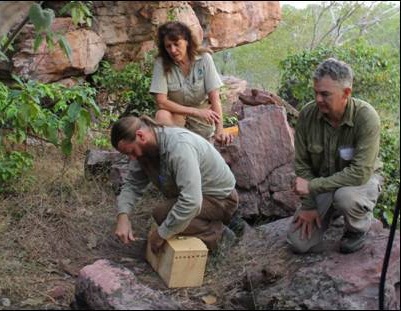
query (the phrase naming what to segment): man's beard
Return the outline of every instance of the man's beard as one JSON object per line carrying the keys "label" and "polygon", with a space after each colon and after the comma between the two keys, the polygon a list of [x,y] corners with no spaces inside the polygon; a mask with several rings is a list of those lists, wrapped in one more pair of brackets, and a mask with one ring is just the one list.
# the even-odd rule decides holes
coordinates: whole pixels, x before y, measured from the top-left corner
{"label": "man's beard", "polygon": [[159,157],[159,150],[158,146],[153,146],[155,147],[148,147],[148,149],[143,151],[143,152],[142,156],[138,157],[138,161],[139,160],[146,158],[150,159],[154,159]]}

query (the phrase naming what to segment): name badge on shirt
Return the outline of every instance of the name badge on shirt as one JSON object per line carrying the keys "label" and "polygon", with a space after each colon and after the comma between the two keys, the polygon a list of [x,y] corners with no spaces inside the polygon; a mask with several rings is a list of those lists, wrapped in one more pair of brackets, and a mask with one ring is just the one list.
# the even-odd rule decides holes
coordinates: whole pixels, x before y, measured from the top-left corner
{"label": "name badge on shirt", "polygon": [[340,147],[339,150],[340,156],[343,160],[348,161],[352,160],[353,156],[354,156],[355,148],[351,147]]}

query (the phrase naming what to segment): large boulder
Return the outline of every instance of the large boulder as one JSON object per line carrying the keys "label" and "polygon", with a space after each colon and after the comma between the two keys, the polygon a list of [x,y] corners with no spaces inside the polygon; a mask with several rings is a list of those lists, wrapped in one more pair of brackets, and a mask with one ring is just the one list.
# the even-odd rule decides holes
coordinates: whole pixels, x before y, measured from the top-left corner
{"label": "large boulder", "polygon": [[101,37],[93,31],[85,29],[78,29],[74,27],[70,18],[56,18],[52,26],[53,31],[62,33],[71,48],[71,58],[68,58],[58,44],[55,44],[54,50],[50,50],[44,39],[37,52],[33,50],[33,25],[26,25],[24,32],[19,39],[19,51],[12,57],[13,65],[13,73],[28,79],[29,78],[38,80],[45,83],[57,81],[73,76],[84,76],[94,73],[97,69],[99,63],[103,57],[106,50],[106,45]]}
{"label": "large boulder", "polygon": [[132,271],[122,266],[107,260],[101,259],[81,269],[76,281],[75,296],[75,308],[94,310],[175,310],[182,309],[180,305],[171,298],[164,295],[160,292],[152,289],[140,283]]}
{"label": "large boulder", "polygon": [[281,19],[281,11],[279,2],[273,1],[191,1],[194,9],[199,19],[203,29],[205,29],[204,44],[215,50],[220,50],[229,48],[260,40],[272,32],[278,25]]}
{"label": "large boulder", "polygon": [[183,22],[190,26],[199,42],[217,51],[260,40],[272,32],[278,25],[281,19],[281,10],[279,2],[273,1],[170,1],[96,1],[93,5],[97,22],[93,27],[105,40],[108,47],[107,58],[112,59],[113,63],[122,64],[132,60],[142,58],[144,53],[155,47],[154,40],[156,36],[157,27],[168,20],[175,20]]}
{"label": "large boulder", "polygon": [[125,178],[128,174],[128,170],[129,158],[125,155],[115,150],[112,151],[108,150],[87,150],[84,165],[85,178],[89,179],[99,179],[110,183],[112,187],[116,194],[118,194]]}
{"label": "large boulder", "polygon": [[261,105],[254,106],[242,105],[241,114],[242,119],[238,121],[239,134],[231,145],[225,146],[215,145],[230,167],[236,179],[236,186],[240,199],[240,205],[239,210],[242,217],[252,220],[259,219],[265,219],[270,220],[289,216],[293,214],[300,202],[299,197],[292,191],[292,186],[295,175],[293,163],[294,159],[293,131],[287,122],[287,115],[285,107],[274,104]]}
{"label": "large boulder", "polygon": [[[103,57],[112,63],[115,68],[122,68],[128,63],[141,60],[149,52],[156,48],[156,40],[157,28],[163,23],[170,20],[175,20],[183,22],[189,25],[198,41],[216,51],[260,40],[272,32],[277,26],[281,18],[280,5],[278,1],[159,1],[93,1],[93,26],[76,28],[69,18],[56,18],[52,30],[63,33],[72,48],[72,57],[70,61],[58,47],[52,52],[47,51],[44,44],[34,53],[33,48],[34,35],[32,31],[32,25],[28,23],[22,29],[21,35],[17,39],[15,46],[16,53],[12,58],[12,71],[17,74],[44,82],[52,82],[73,76],[85,76],[96,71],[98,64]],[[19,18],[12,19],[0,30],[8,31],[16,27],[16,23],[21,22],[21,13]],[[14,3],[6,1],[7,5],[1,4],[10,12],[14,12],[21,7],[21,1]],[[63,2],[59,1],[52,1],[45,4],[57,11]],[[29,5],[24,5],[22,11],[26,14]],[[11,70],[5,67],[4,70]]]}
{"label": "large boulder", "polygon": [[[288,217],[256,228],[247,230],[239,244],[229,258],[245,258],[240,254],[246,254],[247,261],[238,261],[238,270],[246,271],[243,275],[244,291],[238,294],[243,299],[248,295],[254,296],[254,305],[257,309],[274,310],[378,310],[379,296],[379,285],[389,232],[378,220],[374,221],[368,236],[368,241],[364,248],[352,254],[339,254],[339,240],[343,232],[343,226],[340,221],[336,220],[329,229],[326,234],[319,253],[301,254],[292,253],[286,242],[287,229],[293,217]],[[398,230],[393,244],[392,251],[386,276],[385,291],[385,309],[399,310],[400,304],[399,298],[400,270],[400,235]]]}
{"label": "large boulder", "polygon": [[14,26],[22,22],[28,13],[30,8],[36,1],[1,1],[0,4],[0,37],[7,35]]}

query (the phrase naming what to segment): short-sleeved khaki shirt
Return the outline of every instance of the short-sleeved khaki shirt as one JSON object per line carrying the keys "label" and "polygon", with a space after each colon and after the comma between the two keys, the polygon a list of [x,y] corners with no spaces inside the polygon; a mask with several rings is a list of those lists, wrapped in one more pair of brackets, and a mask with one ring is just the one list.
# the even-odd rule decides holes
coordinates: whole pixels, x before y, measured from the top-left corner
{"label": "short-sleeved khaki shirt", "polygon": [[217,72],[211,55],[207,53],[203,53],[202,55],[197,56],[188,76],[185,77],[178,65],[173,65],[171,71],[167,73],[164,72],[162,61],[160,57],[156,59],[154,66],[150,92],[155,93],[166,94],[169,99],[181,105],[188,106],[197,107],[204,103],[208,93],[213,90],[220,88],[223,84]]}

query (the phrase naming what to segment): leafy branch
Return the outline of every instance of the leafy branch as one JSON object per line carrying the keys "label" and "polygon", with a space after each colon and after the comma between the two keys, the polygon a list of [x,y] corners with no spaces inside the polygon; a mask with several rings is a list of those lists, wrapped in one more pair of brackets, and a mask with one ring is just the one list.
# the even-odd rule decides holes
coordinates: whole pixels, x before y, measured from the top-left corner
{"label": "leafy branch", "polygon": [[[71,62],[72,51],[68,42],[62,34],[54,32],[51,28],[55,17],[55,12],[49,8],[43,9],[42,6],[45,1],[40,1],[39,3],[35,3],[31,6],[27,16],[23,20],[10,35],[5,43],[0,46],[0,60],[9,60],[6,54],[15,38],[19,35],[23,27],[29,22],[33,23],[35,30],[34,49],[35,53],[45,39],[48,48],[51,52],[53,50],[56,42],[68,57]],[[64,14],[70,12],[72,20],[75,25],[82,25],[86,24],[91,27],[93,14],[91,12],[92,1],[70,1],[60,10],[60,14]]]}

